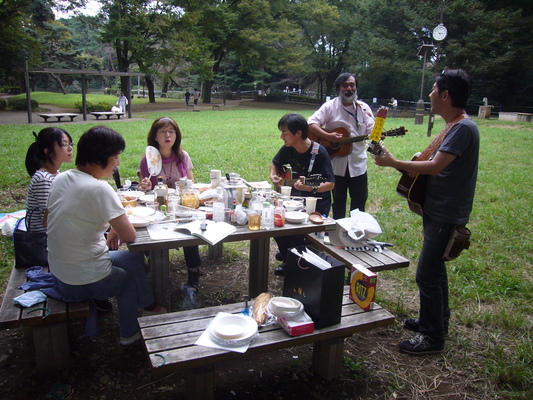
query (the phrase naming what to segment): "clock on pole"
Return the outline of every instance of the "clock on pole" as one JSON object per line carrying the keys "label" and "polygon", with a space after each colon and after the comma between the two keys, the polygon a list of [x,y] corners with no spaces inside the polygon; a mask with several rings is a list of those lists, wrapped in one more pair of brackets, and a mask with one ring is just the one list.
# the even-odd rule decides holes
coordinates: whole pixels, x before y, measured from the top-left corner
{"label": "clock on pole", "polygon": [[447,36],[448,30],[447,32],[447,28],[442,24],[440,24],[434,28],[433,33],[433,37],[436,41],[440,41],[444,40]]}

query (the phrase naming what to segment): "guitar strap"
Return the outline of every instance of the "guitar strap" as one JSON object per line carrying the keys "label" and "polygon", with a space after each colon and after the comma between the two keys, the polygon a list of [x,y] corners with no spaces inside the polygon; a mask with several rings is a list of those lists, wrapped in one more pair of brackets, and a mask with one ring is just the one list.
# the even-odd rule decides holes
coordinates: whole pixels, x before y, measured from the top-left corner
{"label": "guitar strap", "polygon": [[312,169],[317,155],[319,151],[319,146],[321,145],[317,142],[313,141],[313,143],[311,153],[311,159],[309,165],[308,171],[308,175],[311,174]]}
{"label": "guitar strap", "polygon": [[433,140],[421,154],[417,157],[417,161],[425,161],[430,160],[443,141],[446,135],[455,124],[462,119],[467,118],[469,115],[463,114],[458,118],[456,119],[445,125],[445,126],[437,136]]}

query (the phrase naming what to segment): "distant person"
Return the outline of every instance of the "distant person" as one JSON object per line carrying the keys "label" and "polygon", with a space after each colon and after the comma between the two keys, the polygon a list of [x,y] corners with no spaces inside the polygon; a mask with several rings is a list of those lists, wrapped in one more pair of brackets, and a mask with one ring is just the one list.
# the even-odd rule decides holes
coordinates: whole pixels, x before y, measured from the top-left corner
{"label": "distant person", "polygon": [[[310,136],[336,143],[345,137],[334,129],[343,128],[347,130],[349,137],[370,135],[375,121],[370,107],[365,103],[357,99],[357,81],[354,75],[350,73],[341,73],[335,81],[338,96],[326,102],[308,119]],[[349,152],[346,156],[334,156],[331,161],[335,177],[335,187],[333,191],[333,199],[332,210],[334,219],[346,218],[347,195],[350,194],[350,211],[356,209],[364,212],[368,194],[367,161],[367,153],[364,140],[348,144]]]}
{"label": "distant person", "polygon": [[200,96],[200,92],[196,89],[194,89],[194,105],[198,105],[198,103]]}
{"label": "distant person", "polygon": [[189,105],[189,101],[190,101],[191,94],[189,90],[190,89],[186,89],[185,96],[184,94],[186,105],[187,106]]}
{"label": "distant person", "polygon": [[450,315],[447,271],[443,255],[456,225],[467,225],[472,209],[477,178],[480,136],[476,123],[470,119],[465,110],[472,86],[472,80],[466,72],[460,69],[446,69],[441,74],[436,76],[432,91],[429,96],[431,103],[431,110],[443,118],[446,125],[419,157],[420,161],[399,161],[384,148],[383,154],[375,159],[375,163],[380,166],[389,166],[413,175],[424,174],[427,178],[423,211],[423,244],[418,263],[416,274],[416,281],[419,289],[420,305],[419,317],[407,319],[404,323],[404,327],[417,333],[412,339],[401,341],[399,345],[401,351],[413,354],[441,353],[444,349],[445,336],[448,332]]}
{"label": "distant person", "polygon": [[[144,266],[143,254],[126,251],[117,251],[120,242],[134,242],[137,232],[128,219],[126,212],[113,188],[100,178],[111,178],[114,170],[119,164],[119,156],[127,146],[121,135],[109,128],[102,126],[95,126],[86,131],[79,139],[75,168],[59,174],[53,182],[47,204],[48,216],[48,256],[50,271],[54,278],[54,286],[62,294],[64,301],[78,301],[93,298],[103,300],[116,296],[119,316],[120,344],[126,346],[136,342],[141,338],[137,320],[139,308],[144,308],[144,315],[160,314],[166,311],[154,301]],[[111,225],[106,239],[105,233]]]}
{"label": "distant person", "polygon": [[126,113],[126,108],[128,104],[128,100],[124,94],[123,91],[117,101],[117,105],[119,106],[122,113]]}
{"label": "distant person", "polygon": [[393,110],[393,118],[396,118],[398,105],[398,101],[393,97],[392,96],[390,103],[388,105],[392,106]]}

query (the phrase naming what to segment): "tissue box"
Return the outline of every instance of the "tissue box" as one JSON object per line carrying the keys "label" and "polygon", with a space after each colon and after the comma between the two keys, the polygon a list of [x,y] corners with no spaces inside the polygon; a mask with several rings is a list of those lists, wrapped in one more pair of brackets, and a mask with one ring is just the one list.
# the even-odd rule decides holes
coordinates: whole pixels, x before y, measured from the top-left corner
{"label": "tissue box", "polygon": [[312,319],[304,312],[298,316],[290,317],[282,317],[278,318],[278,324],[291,336],[297,336],[305,334],[314,332],[314,323]]}
{"label": "tissue box", "polygon": [[349,298],[357,304],[364,310],[367,311],[371,309],[371,305],[375,299],[377,280],[377,274],[358,264],[352,264],[351,275]]}

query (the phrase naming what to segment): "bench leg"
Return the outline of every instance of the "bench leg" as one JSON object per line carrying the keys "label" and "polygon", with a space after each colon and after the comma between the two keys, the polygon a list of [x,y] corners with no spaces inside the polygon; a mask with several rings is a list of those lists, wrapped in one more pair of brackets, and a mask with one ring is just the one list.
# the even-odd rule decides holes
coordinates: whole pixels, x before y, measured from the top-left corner
{"label": "bench leg", "polygon": [[52,367],[61,367],[67,365],[70,360],[70,350],[68,337],[67,322],[47,324],[32,327],[33,338],[35,353],[36,366],[38,370],[43,370]]}
{"label": "bench leg", "polygon": [[249,295],[251,299],[262,293],[268,290],[269,255],[270,238],[266,238],[254,239],[250,241],[249,260]]}
{"label": "bench leg", "polygon": [[159,305],[164,306],[169,312],[171,308],[170,295],[169,257],[169,249],[161,249],[163,250],[151,251],[150,254],[150,269],[152,290],[156,301]]}
{"label": "bench leg", "polygon": [[202,368],[192,368],[186,378],[186,399],[191,400],[214,400],[214,366],[209,366]]}
{"label": "bench leg", "polygon": [[313,346],[313,368],[316,374],[328,381],[330,381],[340,375],[342,367],[344,348],[344,338],[333,339],[315,342]]}

